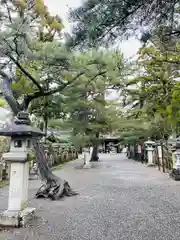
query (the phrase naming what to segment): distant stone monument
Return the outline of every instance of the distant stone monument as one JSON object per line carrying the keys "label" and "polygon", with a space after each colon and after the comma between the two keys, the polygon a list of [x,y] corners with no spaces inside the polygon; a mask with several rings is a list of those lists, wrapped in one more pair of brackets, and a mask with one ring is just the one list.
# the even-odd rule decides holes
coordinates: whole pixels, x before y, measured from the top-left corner
{"label": "distant stone monument", "polygon": [[84,151],[84,164],[83,168],[86,169],[92,168],[90,167],[92,166],[90,162],[93,150],[93,147],[90,147],[90,149],[85,148]]}
{"label": "distant stone monument", "polygon": [[170,174],[171,177],[176,181],[180,181],[180,143],[179,138],[176,143],[176,147],[174,148],[172,152],[173,152],[172,156],[173,162],[173,168],[171,173]]}
{"label": "distant stone monument", "polygon": [[145,142],[146,149],[147,151],[148,161],[147,166],[150,166],[148,167],[153,166],[155,165],[155,164],[153,160],[153,155],[155,147],[155,142],[150,140],[150,138],[147,139],[149,140]]}

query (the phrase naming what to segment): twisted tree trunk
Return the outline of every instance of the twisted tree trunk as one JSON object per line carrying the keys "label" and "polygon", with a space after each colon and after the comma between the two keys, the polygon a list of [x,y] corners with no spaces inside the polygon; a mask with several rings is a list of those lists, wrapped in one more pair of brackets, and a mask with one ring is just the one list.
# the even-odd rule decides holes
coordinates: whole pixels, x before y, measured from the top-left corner
{"label": "twisted tree trunk", "polygon": [[93,146],[93,151],[91,157],[90,162],[97,161],[99,160],[98,153],[98,145],[97,144]]}
{"label": "twisted tree trunk", "polygon": [[96,138],[93,142],[93,151],[91,157],[90,162],[97,161],[99,160],[98,153],[99,139],[99,133],[96,133]]}
{"label": "twisted tree trunk", "polygon": [[36,152],[36,159],[39,169],[40,175],[42,179],[45,183],[40,187],[36,194],[36,197],[39,198],[49,198],[53,200],[58,200],[58,199],[63,197],[66,196],[70,197],[71,196],[77,195],[77,193],[71,189],[68,182],[64,180],[63,180],[52,173],[51,169],[49,168],[47,164],[47,160],[44,151],[42,143],[41,145],[38,139],[33,139],[33,145]]}

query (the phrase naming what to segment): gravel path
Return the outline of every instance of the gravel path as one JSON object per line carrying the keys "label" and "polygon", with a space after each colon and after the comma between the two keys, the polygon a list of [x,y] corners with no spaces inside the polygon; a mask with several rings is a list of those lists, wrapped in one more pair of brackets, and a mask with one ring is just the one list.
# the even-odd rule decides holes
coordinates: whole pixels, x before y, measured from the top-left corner
{"label": "gravel path", "polygon": [[[175,182],[166,175],[155,169],[146,167],[141,164],[125,158],[123,154],[119,155],[111,154],[113,155],[100,155],[100,163],[96,163],[92,169],[79,169],[80,161],[71,162],[60,171],[56,173],[69,181],[72,187],[80,193],[80,195],[58,201],[52,202],[48,200],[39,200],[32,198],[40,182],[35,180],[30,182],[30,205],[36,207],[38,217],[31,225],[24,229],[15,229],[14,231],[0,232],[0,240],[180,240],[180,182]],[[6,209],[7,199],[7,188],[0,190],[0,210]]]}

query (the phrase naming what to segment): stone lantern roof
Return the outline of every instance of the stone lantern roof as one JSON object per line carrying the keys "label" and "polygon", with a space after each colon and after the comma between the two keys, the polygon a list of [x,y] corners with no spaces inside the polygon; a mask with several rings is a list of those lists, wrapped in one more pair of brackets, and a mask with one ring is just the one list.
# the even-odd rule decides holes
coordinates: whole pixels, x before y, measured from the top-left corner
{"label": "stone lantern roof", "polygon": [[153,141],[149,138],[147,139],[149,140],[144,143],[147,145],[155,145],[155,142]]}
{"label": "stone lantern roof", "polygon": [[5,128],[0,129],[0,136],[15,137],[20,137],[18,136],[25,137],[40,137],[44,136],[44,133],[39,129],[30,125],[30,121],[28,115],[29,117],[28,113],[22,112],[20,112],[13,122],[7,126],[3,127]]}

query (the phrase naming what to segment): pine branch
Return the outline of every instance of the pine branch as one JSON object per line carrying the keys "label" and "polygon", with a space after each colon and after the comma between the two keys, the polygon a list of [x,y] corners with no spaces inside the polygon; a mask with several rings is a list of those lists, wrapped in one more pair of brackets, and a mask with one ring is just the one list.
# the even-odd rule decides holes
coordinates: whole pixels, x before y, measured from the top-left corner
{"label": "pine branch", "polygon": [[[58,87],[54,89],[52,89],[48,91],[42,91],[44,92],[39,91],[32,94],[25,95],[23,103],[23,109],[27,109],[28,107],[30,102],[35,99],[41,97],[45,96],[49,96],[62,91],[67,87],[74,83],[80,76],[84,75],[84,72],[81,72],[77,74],[71,81],[72,82],[69,82],[65,83]],[[103,71],[101,72],[100,72],[95,75],[91,78],[90,77],[90,81],[92,81],[98,77],[98,76],[102,75],[107,71]]]}
{"label": "pine branch", "polygon": [[43,92],[43,89],[34,77],[32,77],[32,75],[25,70],[22,66],[14,57],[9,55],[9,57],[16,65],[25,76],[29,78],[40,91],[41,92]]}

